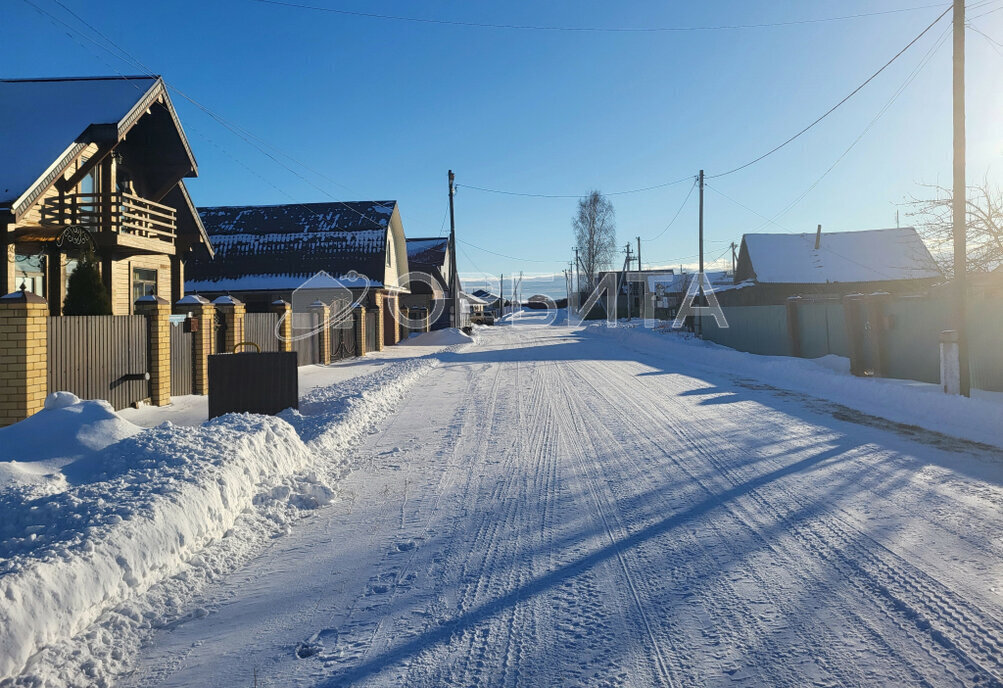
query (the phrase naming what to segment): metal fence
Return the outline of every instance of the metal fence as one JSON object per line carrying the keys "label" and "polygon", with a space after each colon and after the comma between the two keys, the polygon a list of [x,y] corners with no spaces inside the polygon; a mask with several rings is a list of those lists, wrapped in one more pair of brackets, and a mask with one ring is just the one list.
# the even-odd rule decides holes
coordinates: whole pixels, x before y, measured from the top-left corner
{"label": "metal fence", "polygon": [[355,323],[355,318],[350,318],[346,321],[332,326],[329,331],[331,354],[332,361],[353,357],[358,355],[357,339],[357,329]]}
{"label": "metal fence", "polygon": [[280,343],[276,333],[276,327],[281,316],[277,313],[247,313],[244,319],[244,341],[254,342],[262,352],[274,352],[280,350]]}
{"label": "metal fence", "polygon": [[171,396],[194,394],[194,334],[186,329],[183,322],[176,322],[172,321],[170,332],[170,358]]}
{"label": "metal fence", "polygon": [[297,362],[299,366],[320,363],[318,334],[316,330],[319,326],[319,316],[315,313],[293,313],[294,323],[292,348],[297,354]]}
{"label": "metal fence", "polygon": [[63,316],[48,319],[48,367],[47,380],[49,392],[69,391],[84,399],[105,399],[117,410],[149,397],[148,368],[148,335],[147,322],[145,316]]}

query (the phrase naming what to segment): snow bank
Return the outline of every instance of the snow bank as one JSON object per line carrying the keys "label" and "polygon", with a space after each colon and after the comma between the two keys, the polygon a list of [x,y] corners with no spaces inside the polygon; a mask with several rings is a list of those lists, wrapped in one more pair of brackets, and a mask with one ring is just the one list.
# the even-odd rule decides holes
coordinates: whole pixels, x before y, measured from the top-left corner
{"label": "snow bank", "polygon": [[[334,499],[337,480],[348,470],[344,450],[381,424],[408,389],[439,363],[433,356],[388,363],[378,371],[334,387],[316,389],[301,399],[300,411],[288,411],[277,417],[232,413],[197,427],[178,427],[169,423],[144,431],[121,420],[103,403],[68,400],[0,432],[0,446],[11,455],[37,457],[45,437],[57,432],[64,451],[86,450],[61,467],[62,490],[39,495],[18,485],[0,489],[0,605],[0,683],[15,677],[19,685],[103,684],[125,667],[143,632],[173,621],[177,611],[204,582],[232,569],[266,544],[268,538],[286,531],[304,512]],[[34,432],[44,439],[32,443],[27,436]]]}
{"label": "snow bank", "polygon": [[850,375],[848,359],[832,355],[817,359],[755,355],[735,350],[681,333],[645,329],[622,324],[612,329],[603,323],[590,325],[584,331],[591,334],[607,337],[628,348],[666,361],[669,366],[680,360],[718,372],[753,377],[778,387],[822,398],[894,422],[917,426],[940,433],[1003,448],[1003,435],[998,428],[1003,414],[1003,405],[987,398],[967,398],[943,394],[939,386],[912,381],[881,378],[861,378]]}
{"label": "snow bank", "polygon": [[444,329],[413,335],[398,344],[401,346],[450,346],[473,342],[473,338],[456,328],[447,328]]}

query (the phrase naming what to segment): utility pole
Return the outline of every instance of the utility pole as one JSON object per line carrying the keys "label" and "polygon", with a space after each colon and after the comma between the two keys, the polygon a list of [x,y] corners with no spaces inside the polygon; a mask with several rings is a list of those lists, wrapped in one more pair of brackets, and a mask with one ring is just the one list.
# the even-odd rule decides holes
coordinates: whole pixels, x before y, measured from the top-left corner
{"label": "utility pole", "polygon": [[500,287],[499,302],[500,314],[499,318],[503,317],[505,313],[504,308],[504,277],[503,272],[500,276]]}
{"label": "utility pole", "polygon": [[966,190],[965,58],[965,9],[964,0],[954,0],[953,15],[953,219],[955,295],[954,324],[958,339],[958,351],[960,371],[960,393],[964,396],[970,396],[970,379],[969,356],[966,315],[967,289]]}
{"label": "utility pole", "polygon": [[[626,294],[626,313],[628,322],[631,318],[631,301],[632,283],[627,277],[626,273],[630,271],[632,259],[632,249],[631,245],[628,241],[625,245],[625,250],[626,256],[623,273],[624,287]],[[619,302],[620,289],[618,289],[617,297]]]}
{"label": "utility pole", "polygon": [[636,236],[637,244],[637,260],[638,272],[642,272],[641,255],[641,238]]}
{"label": "utility pole", "polygon": [[[703,306],[703,300],[701,297],[703,293],[704,251],[704,170],[699,170],[699,274],[697,275],[698,287],[696,294],[697,303]],[[699,335],[702,336],[702,319],[699,315],[694,315],[695,323]]]}
{"label": "utility pole", "polygon": [[736,269],[736,250],[737,246],[735,242],[731,242],[730,246],[731,250],[731,257],[732,273],[733,279]]}
{"label": "utility pole", "polygon": [[581,288],[580,279],[580,268],[579,247],[574,247],[575,253],[575,275],[576,291],[579,295],[580,299]]}
{"label": "utility pole", "polygon": [[454,214],[455,178],[453,172],[449,169],[448,174],[450,229],[449,247],[450,255],[450,292],[451,326],[457,328],[461,327],[461,313],[460,309],[458,279],[456,261],[455,218]]}

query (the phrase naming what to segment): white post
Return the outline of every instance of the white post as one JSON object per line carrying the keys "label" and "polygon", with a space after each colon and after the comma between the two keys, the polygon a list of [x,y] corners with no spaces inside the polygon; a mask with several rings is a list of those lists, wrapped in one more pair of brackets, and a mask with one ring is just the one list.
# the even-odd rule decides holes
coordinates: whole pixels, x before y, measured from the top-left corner
{"label": "white post", "polygon": [[946,330],[941,332],[940,339],[940,373],[943,390],[946,394],[961,395],[961,375],[959,337],[956,330]]}

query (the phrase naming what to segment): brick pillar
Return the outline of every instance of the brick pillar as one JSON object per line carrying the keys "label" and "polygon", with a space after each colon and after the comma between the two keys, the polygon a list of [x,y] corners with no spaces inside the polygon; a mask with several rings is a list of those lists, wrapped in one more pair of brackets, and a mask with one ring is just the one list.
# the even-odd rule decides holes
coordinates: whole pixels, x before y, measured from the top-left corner
{"label": "brick pillar", "polygon": [[30,292],[17,291],[0,297],[0,428],[24,419],[42,409],[47,392],[47,373],[48,369],[47,332],[49,306],[45,299]]}
{"label": "brick pillar", "polygon": [[150,399],[152,406],[164,406],[170,404],[170,326],[171,305],[167,300],[154,294],[140,297],[135,303],[135,314],[147,317],[148,337],[148,356]]}
{"label": "brick pillar", "polygon": [[319,300],[310,305],[310,311],[316,313],[319,330],[315,336],[318,338],[319,360],[320,364],[325,365],[329,364],[331,360],[330,327],[328,321],[330,317],[330,307]]}
{"label": "brick pillar", "polygon": [[211,354],[213,345],[213,330],[215,314],[215,307],[206,299],[197,295],[187,295],[175,303],[175,313],[190,314],[195,330],[192,334],[193,354],[193,393],[200,395],[208,394],[207,358]]}
{"label": "brick pillar", "polygon": [[229,295],[225,295],[217,298],[212,302],[216,309],[222,312],[225,319],[226,328],[224,341],[225,351],[220,353],[228,353],[233,352],[236,345],[244,341],[244,319],[246,310],[244,304],[238,299]]}
{"label": "brick pillar", "polygon": [[280,335],[278,343],[279,351],[288,352],[292,351],[292,309],[289,303],[280,299],[271,303],[271,310],[279,315],[279,333]]}
{"label": "brick pillar", "polygon": [[358,304],[354,309],[353,315],[356,338],[356,348],[358,357],[365,356],[366,352],[366,341],[365,337],[366,317],[366,308]]}
{"label": "brick pillar", "polygon": [[386,319],[389,321],[390,328],[387,332],[387,323],[384,324],[384,346],[389,346],[396,345],[399,340],[399,325],[396,318],[396,299],[389,295],[383,295],[383,303],[384,313],[388,314],[392,317]]}

